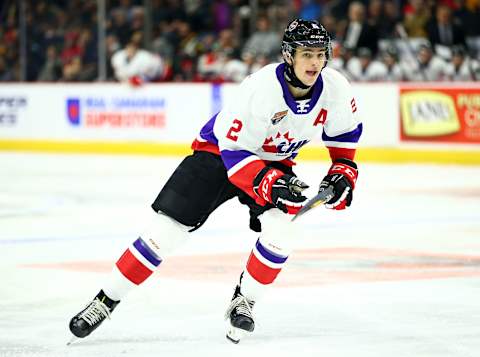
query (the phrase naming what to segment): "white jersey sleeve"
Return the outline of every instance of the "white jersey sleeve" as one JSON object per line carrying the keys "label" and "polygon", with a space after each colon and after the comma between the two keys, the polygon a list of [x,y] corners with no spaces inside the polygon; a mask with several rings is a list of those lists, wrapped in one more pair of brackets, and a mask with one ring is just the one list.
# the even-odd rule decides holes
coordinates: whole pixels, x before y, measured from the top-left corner
{"label": "white jersey sleeve", "polygon": [[332,149],[336,149],[337,153],[335,156],[340,155],[339,151],[342,149],[356,149],[363,129],[363,125],[357,116],[357,106],[351,86],[347,79],[338,72],[326,69],[327,75],[324,76],[324,80],[330,82],[328,86],[332,89],[330,94],[333,109],[331,115],[324,125],[323,130],[322,139],[326,147],[329,148],[332,156]]}

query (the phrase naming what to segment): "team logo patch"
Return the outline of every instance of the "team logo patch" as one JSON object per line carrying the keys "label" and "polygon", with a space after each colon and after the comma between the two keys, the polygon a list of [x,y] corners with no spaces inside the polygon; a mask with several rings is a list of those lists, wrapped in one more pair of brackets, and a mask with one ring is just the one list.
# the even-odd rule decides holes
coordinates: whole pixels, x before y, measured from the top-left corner
{"label": "team logo patch", "polygon": [[290,25],[288,29],[290,31],[294,30],[297,26],[298,24],[298,22],[297,21],[293,21]]}
{"label": "team logo patch", "polygon": [[262,147],[264,152],[276,154],[278,156],[282,156],[291,155],[297,152],[302,147],[310,141],[308,140],[296,140],[288,131],[284,133],[277,132],[277,134],[266,138]]}
{"label": "team logo patch", "polygon": [[289,110],[285,110],[285,111],[278,112],[274,114],[274,115],[271,119],[272,124],[275,125],[278,123],[287,115],[288,111]]}

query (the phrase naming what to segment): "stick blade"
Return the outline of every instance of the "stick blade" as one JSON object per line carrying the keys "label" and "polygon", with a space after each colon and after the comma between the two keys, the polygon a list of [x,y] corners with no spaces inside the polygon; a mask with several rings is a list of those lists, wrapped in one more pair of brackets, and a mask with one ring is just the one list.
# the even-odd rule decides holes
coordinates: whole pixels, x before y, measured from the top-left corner
{"label": "stick blade", "polygon": [[324,204],[324,203],[329,201],[334,195],[334,190],[332,186],[328,186],[327,189],[324,190],[320,192],[308,201],[292,219],[292,221],[295,221],[296,219],[312,209],[313,208],[320,205]]}

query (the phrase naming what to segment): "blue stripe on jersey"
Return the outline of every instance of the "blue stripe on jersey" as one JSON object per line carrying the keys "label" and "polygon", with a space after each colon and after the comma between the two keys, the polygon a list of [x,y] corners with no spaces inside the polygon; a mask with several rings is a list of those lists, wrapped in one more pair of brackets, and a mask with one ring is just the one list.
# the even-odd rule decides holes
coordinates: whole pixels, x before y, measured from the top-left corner
{"label": "blue stripe on jersey", "polygon": [[275,253],[269,250],[261,244],[259,240],[257,240],[256,244],[256,248],[257,250],[264,258],[273,263],[280,264],[284,263],[287,260],[288,256],[283,256]]}
{"label": "blue stripe on jersey", "polygon": [[216,145],[218,145],[218,140],[215,136],[213,130],[213,129],[218,113],[216,113],[202,128],[200,132],[200,137],[205,140]]}
{"label": "blue stripe on jersey", "polygon": [[288,87],[286,80],[284,76],[285,68],[285,63],[279,64],[276,69],[276,75],[279,82],[282,88],[284,98],[286,103],[291,110],[296,114],[308,114],[314,108],[318,101],[323,90],[323,81],[321,72],[313,86],[313,90],[311,98],[306,104],[302,106],[298,105]]}
{"label": "blue stripe on jersey", "polygon": [[227,171],[240,162],[254,154],[248,151],[244,150],[222,150],[221,152],[221,156],[227,170]]}
{"label": "blue stripe on jersey", "polygon": [[152,264],[155,266],[159,266],[159,265],[162,261],[147,245],[140,237],[133,243],[133,245],[140,254],[144,257]]}
{"label": "blue stripe on jersey", "polygon": [[328,136],[323,130],[322,136],[322,140],[324,141],[345,142],[352,143],[356,143],[358,142],[363,130],[363,124],[361,123],[359,124],[358,124],[357,128],[352,131],[336,136],[332,137]]}

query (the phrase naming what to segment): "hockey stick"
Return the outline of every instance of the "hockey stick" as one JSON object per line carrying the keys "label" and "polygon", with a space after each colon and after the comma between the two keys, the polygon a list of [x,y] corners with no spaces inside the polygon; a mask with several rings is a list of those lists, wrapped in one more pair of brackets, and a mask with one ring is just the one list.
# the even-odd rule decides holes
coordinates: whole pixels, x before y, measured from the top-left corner
{"label": "hockey stick", "polygon": [[313,208],[322,204],[329,201],[334,195],[334,190],[332,186],[328,186],[327,189],[324,190],[320,192],[308,201],[292,219],[292,222],[296,220],[296,219],[312,209]]}
{"label": "hockey stick", "polygon": [[398,23],[395,28],[400,38],[404,43],[405,44],[410,56],[411,56],[418,66],[421,75],[423,80],[425,81],[428,79],[424,68],[422,68],[421,64],[418,58],[415,50],[412,45],[410,41],[407,33],[403,25],[399,23]]}

